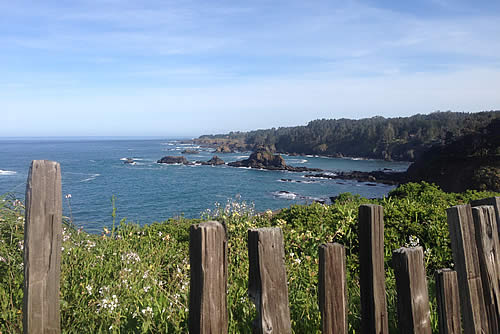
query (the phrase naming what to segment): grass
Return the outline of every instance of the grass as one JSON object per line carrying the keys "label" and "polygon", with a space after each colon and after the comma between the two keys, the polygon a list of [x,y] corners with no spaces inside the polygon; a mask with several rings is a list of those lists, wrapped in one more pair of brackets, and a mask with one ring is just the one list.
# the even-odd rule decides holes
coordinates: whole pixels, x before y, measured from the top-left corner
{"label": "grass", "polygon": [[[396,301],[394,274],[390,266],[392,250],[409,244],[419,244],[424,247],[430,293],[433,331],[437,333],[437,319],[433,288],[433,274],[436,269],[452,266],[445,209],[453,205],[466,203],[470,200],[494,196],[493,193],[471,191],[460,194],[444,193],[435,186],[425,183],[413,183],[398,187],[385,198],[370,200],[344,193],[334,205],[313,204],[308,206],[293,206],[274,215],[270,212],[256,214],[252,206],[234,200],[205,212],[200,219],[172,219],[143,226],[125,221],[116,224],[112,216],[111,229],[104,228],[101,234],[89,234],[65,221],[63,230],[61,284],[61,307],[62,329],[64,333],[158,333],[187,333],[189,285],[189,225],[206,220],[217,220],[226,224],[228,241],[228,292],[229,332],[234,333],[249,333],[256,309],[247,296],[248,268],[246,241],[247,229],[268,226],[277,226],[283,228],[292,326],[295,333],[320,333],[320,316],[317,302],[318,246],[325,242],[338,242],[345,245],[347,258],[349,309],[349,333],[358,333],[360,325],[359,270],[358,264],[357,209],[362,203],[374,203],[384,206],[385,231],[386,286],[389,314],[390,332],[396,333],[397,322],[395,309]],[[23,265],[22,261],[24,210],[22,202],[5,195],[0,201],[0,333],[22,333],[22,299]]]}

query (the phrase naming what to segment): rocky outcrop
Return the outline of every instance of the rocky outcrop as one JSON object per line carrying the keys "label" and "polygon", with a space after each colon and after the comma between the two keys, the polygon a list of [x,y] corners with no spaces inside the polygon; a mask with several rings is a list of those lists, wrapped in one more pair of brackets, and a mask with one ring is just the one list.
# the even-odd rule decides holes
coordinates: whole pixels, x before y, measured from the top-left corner
{"label": "rocky outcrop", "polygon": [[219,156],[214,155],[211,159],[205,162],[197,161],[197,163],[199,163],[203,165],[215,165],[215,166],[219,165],[223,165],[226,163],[223,160],[218,157]]}
{"label": "rocky outcrop", "polygon": [[193,150],[188,149],[184,150],[180,153],[183,154],[199,154],[200,152],[196,150]]}
{"label": "rocky outcrop", "polygon": [[216,147],[215,152],[220,153],[234,153],[234,151],[230,146],[226,145],[219,145],[221,146],[217,146],[217,149]]}
{"label": "rocky outcrop", "polygon": [[234,167],[245,167],[261,169],[274,170],[283,170],[300,172],[307,171],[321,171],[321,169],[302,167],[298,167],[288,166],[283,158],[278,154],[274,154],[268,151],[264,150],[259,150],[252,153],[248,159],[232,162],[227,165]]}
{"label": "rocky outcrop", "polygon": [[386,184],[393,185],[403,183],[407,181],[407,176],[405,172],[397,172],[375,171],[370,172],[354,171],[347,172],[327,173],[309,174],[304,177],[310,178],[331,179],[354,180],[361,182],[370,182]]}
{"label": "rocky outcrop", "polygon": [[500,119],[495,119],[486,127],[472,134],[467,135],[446,145],[435,146],[421,155],[415,163],[410,166],[407,172],[410,181],[425,181],[438,184],[445,192],[462,192],[468,189],[485,190],[500,192]]}
{"label": "rocky outcrop", "polygon": [[188,160],[183,156],[165,156],[158,160],[157,163],[170,164],[183,164],[185,165],[190,164]]}

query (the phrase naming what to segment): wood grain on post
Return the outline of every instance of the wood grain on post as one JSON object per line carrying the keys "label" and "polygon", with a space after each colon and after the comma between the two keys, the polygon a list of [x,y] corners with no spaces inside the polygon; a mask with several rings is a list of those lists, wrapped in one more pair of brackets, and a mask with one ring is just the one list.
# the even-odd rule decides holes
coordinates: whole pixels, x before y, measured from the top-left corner
{"label": "wood grain on post", "polygon": [[191,226],[190,231],[190,268],[191,272],[190,285],[189,316],[189,332],[193,334],[198,333],[228,333],[227,294],[227,245],[224,227],[220,223],[213,221],[203,223]]}
{"label": "wood grain on post", "polygon": [[346,334],[348,329],[347,322],[347,311],[348,303],[347,298],[346,275],[346,271],[345,250],[343,245],[335,243],[322,244],[319,248],[319,304],[322,322],[322,333],[327,334]]}
{"label": "wood grain on post", "polygon": [[423,334],[431,334],[430,311],[423,251],[422,247],[408,248],[403,247],[393,251],[393,257],[392,257],[395,274],[397,291],[397,303],[399,332],[402,334],[410,334],[414,333]]}
{"label": "wood grain on post", "polygon": [[471,206],[469,205],[459,205],[447,209],[447,218],[455,267],[458,279],[460,300],[464,333],[467,334],[486,333],[490,333],[487,318],[479,264],[479,260],[475,237]]}
{"label": "wood grain on post", "polygon": [[439,334],[462,334],[460,319],[460,303],[458,285],[457,275],[456,271],[449,269],[441,269],[436,271],[435,277],[436,285],[436,293],[439,328]]}
{"label": "wood grain on post", "polygon": [[359,249],[361,304],[361,333],[366,334],[388,334],[388,319],[386,303],[385,286],[384,253],[384,232],[383,207],[378,205],[361,205],[359,208]]}
{"label": "wood grain on post", "polygon": [[499,234],[499,239],[500,237],[500,197],[498,196],[496,197],[492,197],[484,199],[477,200],[471,201],[471,206],[473,207],[486,205],[491,206],[493,206],[495,211],[496,219],[497,230]]}
{"label": "wood grain on post", "polygon": [[60,165],[56,162],[41,160],[34,160],[31,165],[27,182],[24,239],[24,286],[23,309],[23,332],[31,334],[35,333],[54,334],[60,333],[60,311],[59,307],[60,273],[62,230],[62,197]]}
{"label": "wood grain on post", "polygon": [[281,228],[259,228],[248,230],[249,275],[249,296],[256,306],[257,312],[257,317],[254,322],[254,333],[265,334],[292,334],[288,297],[288,291],[284,257],[283,235]]}
{"label": "wood grain on post", "polygon": [[500,333],[500,326],[499,322],[500,318],[500,246],[494,208],[491,206],[480,206],[472,208],[472,212],[474,221],[476,243],[478,250],[479,262],[481,274],[481,279],[483,286],[485,304],[487,311],[490,330],[493,333]]}

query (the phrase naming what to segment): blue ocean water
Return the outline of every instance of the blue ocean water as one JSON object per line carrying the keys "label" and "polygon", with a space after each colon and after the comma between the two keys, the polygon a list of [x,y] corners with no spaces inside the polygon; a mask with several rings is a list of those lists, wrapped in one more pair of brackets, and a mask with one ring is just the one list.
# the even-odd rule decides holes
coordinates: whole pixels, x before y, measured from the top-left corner
{"label": "blue ocean water", "polygon": [[[216,202],[224,204],[230,199],[236,198],[254,204],[257,211],[272,210],[289,206],[296,203],[309,203],[316,199],[326,199],[344,192],[356,193],[368,198],[382,197],[394,187],[385,185],[369,185],[363,182],[305,178],[303,173],[247,169],[224,166],[192,166],[156,164],[157,160],[166,155],[182,155],[181,151],[187,149],[200,150],[199,154],[185,155],[189,161],[207,161],[213,156],[212,149],[202,148],[171,139],[156,139],[152,140],[124,139],[117,140],[88,138],[72,139],[26,139],[0,140],[0,194],[13,193],[24,200],[26,181],[31,161],[37,159],[55,160],[61,163],[63,195],[71,194],[70,203],[64,198],[64,214],[70,216],[68,203],[75,223],[89,231],[97,231],[112,224],[112,213],[111,197],[116,196],[117,219],[124,218],[142,224],[165,220],[171,217],[183,215],[190,218],[198,218],[205,209],[213,209]],[[288,165],[314,167],[335,172],[353,170],[368,171],[388,168],[399,171],[407,169],[409,163],[372,160],[361,160],[304,156],[284,156]],[[249,153],[218,154],[224,161],[228,162],[248,158]],[[125,164],[124,160],[129,157],[136,161],[135,165]]]}

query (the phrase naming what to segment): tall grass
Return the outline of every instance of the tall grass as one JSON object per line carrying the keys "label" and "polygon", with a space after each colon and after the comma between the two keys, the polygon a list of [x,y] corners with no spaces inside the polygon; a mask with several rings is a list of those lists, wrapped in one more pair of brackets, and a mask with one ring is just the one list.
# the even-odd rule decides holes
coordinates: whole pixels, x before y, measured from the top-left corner
{"label": "tall grass", "polygon": [[[445,208],[496,194],[470,191],[462,194],[446,194],[433,185],[422,183],[401,186],[384,199],[369,200],[348,194],[341,195],[334,205],[313,204],[308,206],[293,206],[276,214],[269,212],[256,214],[252,205],[237,201],[230,201],[205,212],[200,219],[189,220],[181,218],[140,226],[132,222],[122,221],[110,230],[106,228],[99,234],[89,234],[66,221],[63,230],[61,281],[61,305],[62,327],[64,333],[183,333],[187,332],[189,273],[189,225],[205,220],[218,220],[226,226],[228,241],[228,291],[229,327],[230,333],[250,333],[256,309],[247,297],[248,263],[246,241],[248,228],[276,226],[283,228],[292,326],[295,333],[320,333],[320,315],[317,301],[318,247],[323,242],[339,242],[346,246],[349,304],[349,333],[359,332],[360,313],[357,221],[358,205],[365,203],[376,203],[384,206],[385,228],[386,283],[391,332],[395,334],[397,323],[395,308],[396,302],[394,275],[390,265],[392,250],[403,246],[417,243],[423,246],[431,291],[432,323],[437,332],[437,324],[432,277],[435,269],[452,266]],[[24,210],[22,202],[5,195],[0,201],[0,333],[22,333],[23,230]]]}

